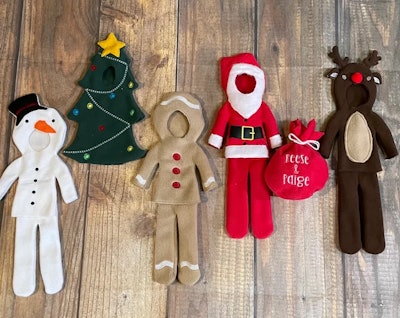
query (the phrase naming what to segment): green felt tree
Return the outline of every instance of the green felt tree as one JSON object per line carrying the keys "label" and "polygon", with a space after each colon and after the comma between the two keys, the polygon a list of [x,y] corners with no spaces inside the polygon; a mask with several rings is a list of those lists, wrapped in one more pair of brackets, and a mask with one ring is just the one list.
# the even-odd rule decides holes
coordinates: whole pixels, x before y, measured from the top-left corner
{"label": "green felt tree", "polygon": [[79,162],[110,165],[123,163],[145,157],[146,151],[138,146],[133,135],[132,125],[145,117],[134,98],[132,94],[134,89],[138,86],[129,68],[130,60],[123,50],[125,43],[118,41],[114,34],[110,33],[106,40],[98,42],[99,46],[103,49],[91,59],[91,66],[79,84],[84,90],[78,101],[68,114],[68,118],[78,123],[78,128],[74,140],[64,151],[65,155]]}

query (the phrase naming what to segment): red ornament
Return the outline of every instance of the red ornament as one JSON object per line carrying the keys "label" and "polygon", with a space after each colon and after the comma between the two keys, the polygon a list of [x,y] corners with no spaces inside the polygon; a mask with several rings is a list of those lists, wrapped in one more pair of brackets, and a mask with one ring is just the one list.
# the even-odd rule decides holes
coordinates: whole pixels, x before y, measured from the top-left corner
{"label": "red ornament", "polygon": [[91,71],[95,71],[97,69],[96,65],[91,65],[90,67]]}
{"label": "red ornament", "polygon": [[101,125],[98,127],[100,131],[104,131],[105,130],[105,126],[103,125]]}

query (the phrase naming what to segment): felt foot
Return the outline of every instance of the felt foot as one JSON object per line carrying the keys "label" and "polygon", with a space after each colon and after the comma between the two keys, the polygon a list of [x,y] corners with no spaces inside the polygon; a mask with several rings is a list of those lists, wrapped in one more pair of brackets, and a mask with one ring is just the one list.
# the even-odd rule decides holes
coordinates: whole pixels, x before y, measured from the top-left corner
{"label": "felt foot", "polygon": [[35,286],[23,285],[18,285],[14,284],[13,289],[15,295],[22,297],[27,297],[31,295],[35,292],[36,287]]}
{"label": "felt foot", "polygon": [[59,292],[63,289],[64,282],[62,281],[58,281],[60,282],[54,282],[53,284],[49,285],[50,284],[45,285],[45,292],[48,294],[55,294]]}
{"label": "felt foot", "polygon": [[176,269],[174,269],[170,267],[165,267],[161,269],[155,269],[154,272],[154,280],[159,283],[161,284],[168,285],[172,284],[175,281],[176,277]]}
{"label": "felt foot", "polygon": [[178,275],[178,279],[182,284],[187,285],[193,285],[199,280],[201,276],[200,271],[199,269],[195,269],[193,270],[186,266],[185,266],[181,268],[180,267]]}
{"label": "felt foot", "polygon": [[383,252],[385,248],[385,243],[379,242],[369,242],[369,244],[364,243],[363,249],[367,252],[371,254],[379,254]]}

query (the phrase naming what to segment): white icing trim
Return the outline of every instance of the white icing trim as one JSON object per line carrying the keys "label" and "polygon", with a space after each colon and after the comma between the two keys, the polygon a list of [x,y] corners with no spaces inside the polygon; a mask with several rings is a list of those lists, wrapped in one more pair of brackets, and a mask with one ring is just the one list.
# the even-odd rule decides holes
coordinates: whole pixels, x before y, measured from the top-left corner
{"label": "white icing trim", "polygon": [[193,109],[200,109],[200,105],[191,103],[189,100],[182,96],[175,96],[167,100],[161,102],[160,104],[164,106],[167,105],[173,101],[178,100],[180,101],[189,107]]}
{"label": "white icing trim", "polygon": [[168,267],[173,268],[174,264],[173,262],[166,260],[163,261],[155,265],[155,269],[158,270],[160,270],[164,268],[164,267]]}
{"label": "white icing trim", "polygon": [[270,142],[272,148],[280,147],[282,144],[282,139],[280,135],[278,134],[276,135],[275,135],[269,138]]}
{"label": "white icing trim", "polygon": [[180,264],[180,266],[181,268],[186,267],[190,268],[189,269],[194,271],[195,270],[199,270],[199,265],[197,264],[191,264],[191,263],[186,261],[182,261]]}
{"label": "white icing trim", "polygon": [[135,178],[140,185],[145,185],[146,183],[146,181],[139,173]]}
{"label": "white icing trim", "polygon": [[205,188],[206,188],[211,185],[211,184],[215,182],[215,178],[214,177],[210,177],[203,183],[205,184],[203,184]]}
{"label": "white icing trim", "polygon": [[208,140],[208,143],[213,146],[219,149],[220,148],[221,148],[223,140],[223,137],[216,134],[211,134]]}
{"label": "white icing trim", "polygon": [[[243,117],[247,119],[253,115],[259,108],[262,102],[262,98],[264,93],[265,87],[265,80],[264,73],[261,68],[257,67],[257,66],[245,63],[240,63],[233,65],[228,77],[227,88],[227,93],[228,99],[233,109],[239,113]],[[244,94],[237,89],[236,82],[236,77],[242,74],[247,74],[252,76],[256,79],[256,84],[252,93]]]}
{"label": "white icing trim", "polygon": [[225,149],[225,157],[228,158],[268,158],[269,156],[268,150],[266,146],[267,145],[235,145],[231,146],[227,146]]}

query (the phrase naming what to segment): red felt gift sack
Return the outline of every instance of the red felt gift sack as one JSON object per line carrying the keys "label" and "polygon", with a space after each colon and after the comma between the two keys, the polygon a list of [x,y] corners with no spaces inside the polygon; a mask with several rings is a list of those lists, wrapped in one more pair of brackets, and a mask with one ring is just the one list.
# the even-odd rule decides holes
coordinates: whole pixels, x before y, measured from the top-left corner
{"label": "red felt gift sack", "polygon": [[318,139],[322,137],[323,133],[315,131],[316,124],[314,119],[309,122],[306,128],[299,119],[290,122],[290,132],[288,137],[291,142],[279,148],[269,161],[265,174],[265,180],[270,189],[278,196],[285,199],[297,200],[309,198],[315,192],[323,188],[328,178],[328,167],[326,162],[322,156],[318,153],[319,145]]}

